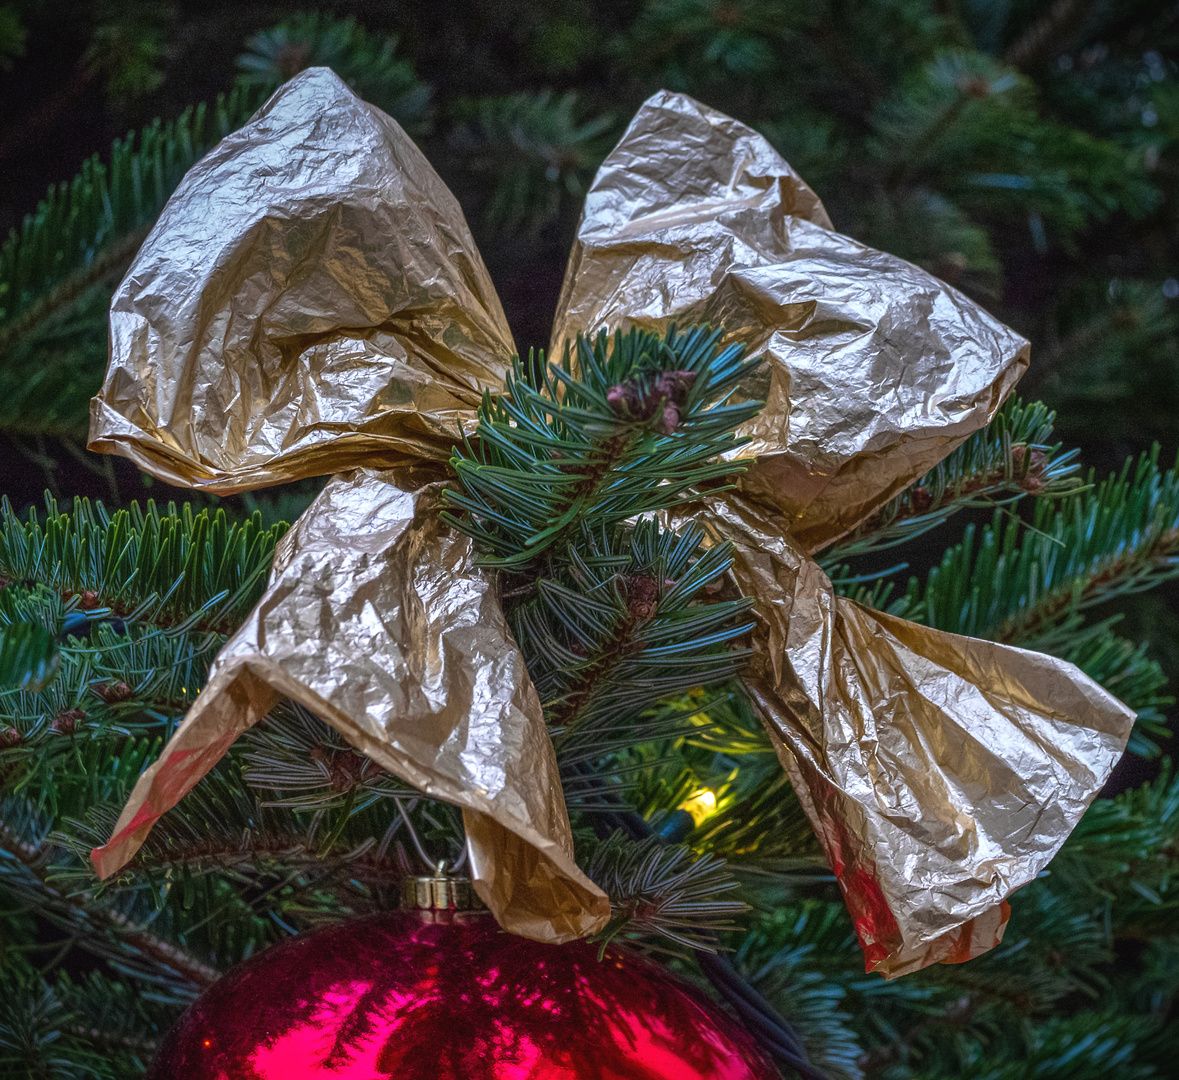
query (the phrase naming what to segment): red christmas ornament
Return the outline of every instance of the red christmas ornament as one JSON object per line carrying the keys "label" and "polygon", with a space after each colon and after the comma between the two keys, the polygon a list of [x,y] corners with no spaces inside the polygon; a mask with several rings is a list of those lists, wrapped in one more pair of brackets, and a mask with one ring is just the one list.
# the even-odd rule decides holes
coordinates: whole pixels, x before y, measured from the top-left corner
{"label": "red christmas ornament", "polygon": [[597,947],[582,941],[555,947],[508,935],[487,914],[403,911],[369,917],[287,940],[236,967],[188,1009],[163,1045],[150,1074],[152,1080],[624,1080],[777,1080],[778,1076],[742,1028],[702,996],[652,963],[624,949],[609,947],[600,961]]}

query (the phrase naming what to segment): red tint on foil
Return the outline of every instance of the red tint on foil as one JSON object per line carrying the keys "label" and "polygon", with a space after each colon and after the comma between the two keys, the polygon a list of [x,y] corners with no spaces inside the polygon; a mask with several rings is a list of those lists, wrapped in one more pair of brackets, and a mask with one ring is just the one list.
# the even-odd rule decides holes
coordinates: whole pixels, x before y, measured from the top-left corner
{"label": "red tint on foil", "polygon": [[283,942],[232,970],[187,1011],[164,1044],[150,1074],[152,1080],[538,1080],[777,1080],[778,1074],[761,1056],[744,1030],[707,999],[647,960],[612,947],[599,962],[596,947],[580,941],[556,947],[506,935],[489,916],[396,912],[345,923]]}

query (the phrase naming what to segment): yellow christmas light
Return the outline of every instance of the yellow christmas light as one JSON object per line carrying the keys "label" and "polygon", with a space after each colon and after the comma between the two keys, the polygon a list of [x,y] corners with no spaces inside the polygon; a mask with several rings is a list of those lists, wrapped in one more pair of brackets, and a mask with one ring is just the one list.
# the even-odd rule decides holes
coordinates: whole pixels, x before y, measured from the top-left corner
{"label": "yellow christmas light", "polygon": [[715,793],[707,789],[702,789],[692,795],[677,808],[688,813],[692,818],[696,826],[700,825],[716,811],[717,801]]}

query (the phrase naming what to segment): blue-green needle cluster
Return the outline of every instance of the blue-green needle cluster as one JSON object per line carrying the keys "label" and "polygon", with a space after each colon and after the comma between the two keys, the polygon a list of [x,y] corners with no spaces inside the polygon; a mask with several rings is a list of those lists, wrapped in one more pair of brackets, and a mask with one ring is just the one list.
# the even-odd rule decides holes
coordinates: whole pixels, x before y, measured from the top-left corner
{"label": "blue-green needle cluster", "polygon": [[742,396],[739,387],[754,371],[759,361],[745,358],[742,346],[718,347],[721,332],[699,327],[681,332],[674,325],[663,335],[635,329],[568,344],[561,362],[525,366],[517,360],[503,396],[486,396],[480,408],[477,438],[465,442],[451,458],[460,486],[447,494],[451,507],[465,512],[447,518],[479,543],[486,565],[524,571],[549,550],[579,536],[581,528],[596,529],[672,507],[692,497],[696,486],[739,471],[720,456],[743,445],[733,430],[760,410],[762,402]]}

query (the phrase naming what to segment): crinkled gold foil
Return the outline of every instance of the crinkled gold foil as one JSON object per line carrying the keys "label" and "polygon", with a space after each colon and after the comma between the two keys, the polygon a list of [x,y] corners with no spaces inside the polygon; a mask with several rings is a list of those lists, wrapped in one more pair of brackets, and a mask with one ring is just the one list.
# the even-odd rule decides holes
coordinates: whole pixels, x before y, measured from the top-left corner
{"label": "crinkled gold foil", "polygon": [[282,695],[305,705],[373,760],[423,792],[463,807],[475,889],[506,929],[538,940],[560,942],[600,930],[609,918],[609,900],[577,867],[555,756],[540,706],[489,579],[476,568],[470,540],[448,531],[439,520],[435,486],[408,491],[396,474],[363,470],[333,479],[281,543],[271,584],[251,616],[217,656],[207,685],[157,761],[141,776],[108,844],[92,855],[100,875],[107,876],[132,857],[154,822],[210,770],[242,732],[262,719]]}
{"label": "crinkled gold foil", "polygon": [[605,326],[709,323],[768,359],[761,374],[744,389],[747,396],[767,400],[766,408],[738,431],[752,440],[738,456],[757,459],[741,482],[743,490],[780,510],[795,542],[812,552],[847,532],[989,421],[1028,364],[1028,343],[955,290],[910,264],[836,233],[817,197],[759,134],[681,94],[661,92],[644,104],[591,184],[567,269],[551,343],[556,352],[572,334]]}
{"label": "crinkled gold foil", "polygon": [[141,468],[169,482],[224,493],[344,470],[447,459],[485,389],[499,390],[515,349],[502,309],[457,201],[404,131],[390,117],[359,100],[329,69],[306,70],[281,88],[245,127],[227,137],[189,171],[141,248],[111,304],[111,359],[102,389],[92,404],[90,449],[129,456]]}
{"label": "crinkled gold foil", "polygon": [[1004,900],[1045,868],[1107,778],[1126,745],[1135,714],[1071,664],[1046,655],[938,631],[836,597],[827,575],[783,532],[778,516],[727,492],[688,513],[716,540],[731,540],[737,548],[733,574],[741,591],[756,598],[755,657],[745,678],[840,882],[871,969],[893,977],[935,962],[964,960],[997,944],[1006,921]]}
{"label": "crinkled gold foil", "polygon": [[[191,169],[127,275],[112,306],[112,362],[92,415],[92,449],[125,454],[161,479],[224,492],[365,465],[397,468],[335,478],[279,548],[273,581],[253,614],[216,660],[207,686],[158,761],[141,778],[109,844],[94,853],[104,876],[126,862],[152,826],[282,694],[303,702],[377,762],[427,793],[462,806],[477,889],[508,930],[560,941],[602,928],[610,904],[576,866],[553,750],[519,652],[467,541],[444,531],[413,466],[439,465],[485,388],[499,389],[513,346],[498,302],[455,200],[394,121],[360,102],[330,72],[311,70],[284,86],[248,125]],[[835,233],[817,197],[757,133],[680,95],[660,93],[645,104],[593,183],[569,265],[552,340],[603,325],[709,321],[769,360],[746,394],[769,402],[749,425],[743,490],[682,511],[737,545],[736,580],[760,615],[748,685],[846,895],[870,968],[891,975],[978,955],[1001,939],[1009,895],[1047,864],[1100,786],[1125,744],[1133,714],[1068,663],[924,628],[841,600],[808,553],[846,532],[989,420],[1027,364],[1027,344],[959,294],[916,268]]]}

